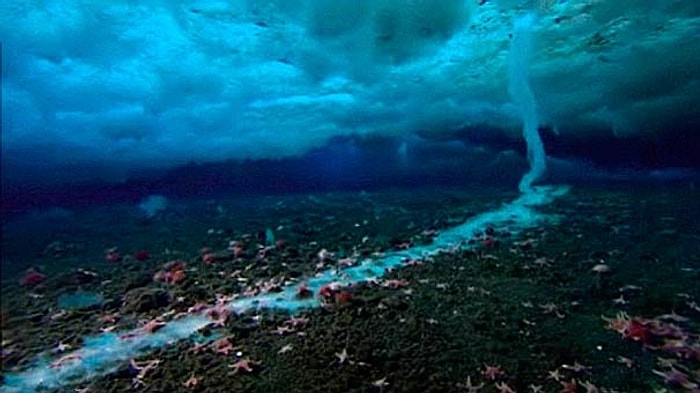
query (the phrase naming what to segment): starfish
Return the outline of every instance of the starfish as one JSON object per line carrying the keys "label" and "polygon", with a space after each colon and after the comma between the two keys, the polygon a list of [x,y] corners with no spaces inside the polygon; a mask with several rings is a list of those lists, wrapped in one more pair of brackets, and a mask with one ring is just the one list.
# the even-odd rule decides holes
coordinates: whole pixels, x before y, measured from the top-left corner
{"label": "starfish", "polygon": [[50,319],[53,320],[57,320],[62,318],[68,315],[69,314],[68,311],[64,310],[62,310],[50,316]]}
{"label": "starfish", "polygon": [[343,364],[348,358],[349,356],[345,347],[342,352],[338,353],[335,353],[335,355],[338,359],[339,364]]}
{"label": "starfish", "polygon": [[61,353],[73,347],[71,345],[66,343],[61,342],[54,348],[53,352]]}
{"label": "starfish", "polygon": [[292,327],[288,326],[284,325],[286,326],[278,326],[274,331],[279,335],[283,335],[287,333],[295,332],[295,329]]}
{"label": "starfish", "polygon": [[99,318],[98,320],[101,322],[108,323],[115,323],[119,317],[119,314],[115,313],[111,313],[113,314],[107,314],[100,317]]}
{"label": "starfish", "polygon": [[561,319],[565,317],[565,315],[561,310],[559,306],[555,304],[550,302],[551,303],[544,304],[540,304],[539,307],[544,310],[543,311],[544,314],[553,314],[557,317]]}
{"label": "starfish", "polygon": [[143,381],[149,371],[156,369],[161,362],[160,359],[149,360],[138,363],[133,359],[130,360],[130,366],[139,373],[132,380],[132,387],[135,388],[139,386],[144,386],[148,385]]}
{"label": "starfish", "polygon": [[675,385],[679,385],[687,389],[694,389],[698,387],[698,385],[690,381],[688,375],[672,367],[670,371],[663,372],[653,369],[652,370],[653,373],[663,378],[667,384]]}
{"label": "starfish", "polygon": [[504,382],[499,382],[501,383],[496,383],[495,386],[499,391],[499,393],[516,393],[515,390],[514,390]]}
{"label": "starfish", "polygon": [[562,387],[561,393],[576,393],[578,390],[578,384],[575,379],[572,378],[569,382],[564,381],[559,383],[563,386]]}
{"label": "starfish", "polygon": [[260,362],[250,360],[249,358],[244,358],[246,359],[241,359],[227,367],[234,369],[233,373],[236,373],[242,370],[248,372],[252,372],[253,370],[253,366],[259,364]]}
{"label": "starfish", "polygon": [[189,349],[189,351],[194,353],[198,353],[205,349],[207,346],[207,344],[197,343],[195,342],[193,346]]}
{"label": "starfish", "polygon": [[585,381],[580,385],[586,389],[586,393],[599,393],[599,389],[593,384],[589,381]]}
{"label": "starfish", "polygon": [[156,319],[149,321],[141,327],[142,330],[148,333],[153,333],[162,328],[166,325],[166,323],[157,319]]}
{"label": "starfish", "polygon": [[199,383],[199,378],[194,376],[194,373],[188,380],[182,383],[183,386],[187,388],[192,388],[196,387]]}
{"label": "starfish", "polygon": [[629,368],[633,367],[634,363],[634,361],[633,359],[621,356],[618,356],[617,358],[617,362],[623,364],[627,367]]}
{"label": "starfish", "polygon": [[574,371],[576,373],[588,372],[590,369],[590,367],[584,366],[577,361],[572,365],[568,365],[566,364],[562,365],[562,369],[563,368]]}
{"label": "starfish", "polygon": [[208,309],[205,313],[205,315],[214,321],[211,326],[215,328],[220,327],[224,327],[229,317],[230,313],[227,309],[220,305],[218,305]]}
{"label": "starfish", "polygon": [[211,343],[210,346],[215,352],[219,354],[228,355],[237,349],[233,345],[228,337],[223,337]]}
{"label": "starfish", "polygon": [[67,363],[79,360],[82,360],[82,356],[78,354],[74,353],[70,353],[61,357],[53,362],[49,365],[49,368],[57,368],[61,367]]}
{"label": "starfish", "polygon": [[470,376],[468,376],[465,384],[457,384],[458,387],[462,388],[467,389],[467,393],[477,393],[483,388],[484,384],[485,383],[482,383],[478,385],[473,385]]}
{"label": "starfish", "polygon": [[541,385],[537,385],[531,384],[529,385],[530,391],[532,393],[544,393],[544,392]]}
{"label": "starfish", "polygon": [[408,281],[404,280],[394,279],[390,279],[392,280],[387,280],[382,283],[381,286],[387,288],[398,289],[396,288],[404,287],[408,285]]}
{"label": "starfish", "polygon": [[672,368],[677,365],[677,361],[675,359],[669,358],[664,358],[660,357],[658,358],[657,359],[657,363],[660,367],[667,368]]}
{"label": "starfish", "polygon": [[485,365],[485,369],[482,373],[485,377],[493,381],[502,376],[505,374],[503,370],[498,366],[493,366]]}
{"label": "starfish", "polygon": [[700,305],[695,301],[691,301],[693,302],[686,302],[686,305],[692,309],[696,311],[700,312]]}
{"label": "starfish", "polygon": [[284,323],[293,327],[303,326],[307,324],[309,322],[309,318],[299,317],[292,317]]}
{"label": "starfish", "polygon": [[287,344],[285,345],[279,349],[277,353],[280,354],[282,354],[290,351],[294,348],[293,347],[291,344]]}
{"label": "starfish", "polygon": [[612,300],[613,304],[621,306],[627,305],[629,302],[629,301],[625,299],[623,294],[622,293],[619,297]]}
{"label": "starfish", "polygon": [[562,376],[558,369],[556,369],[552,371],[548,371],[548,374],[547,379],[552,379],[558,382],[562,379]]}
{"label": "starfish", "polygon": [[387,378],[385,377],[378,380],[376,380],[372,382],[372,386],[377,387],[378,387],[381,389],[385,388],[384,387],[389,385],[388,381],[387,383],[386,380]]}

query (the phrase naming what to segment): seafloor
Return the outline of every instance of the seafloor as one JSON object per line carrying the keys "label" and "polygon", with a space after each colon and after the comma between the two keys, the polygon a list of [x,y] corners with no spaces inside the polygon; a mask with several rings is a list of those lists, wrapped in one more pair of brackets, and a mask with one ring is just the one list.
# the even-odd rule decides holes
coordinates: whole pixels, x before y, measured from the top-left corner
{"label": "seafloor", "polygon": [[[538,209],[559,216],[559,222],[544,223],[519,234],[489,229],[473,236],[474,249],[441,253],[430,260],[408,264],[377,281],[308,296],[324,296],[324,306],[292,317],[279,311],[263,310],[226,318],[199,333],[217,340],[177,342],[124,364],[115,372],[49,391],[116,392],[508,392],[699,392],[700,378],[700,191],[689,183],[644,185],[574,186],[568,194]],[[3,226],[2,341],[3,376],[29,367],[39,354],[56,360],[81,345],[83,337],[114,329],[134,329],[156,318],[165,321],[222,295],[247,294],[274,288],[355,259],[430,241],[436,233],[518,197],[513,191],[433,189],[265,196],[225,197],[201,201],[171,200],[168,207],[150,220],[133,204],[75,210],[55,209],[7,221]],[[166,283],[153,278],[163,269],[180,273]],[[42,277],[27,280],[26,270],[32,266]],[[82,302],[64,295],[77,292],[89,300]]]}

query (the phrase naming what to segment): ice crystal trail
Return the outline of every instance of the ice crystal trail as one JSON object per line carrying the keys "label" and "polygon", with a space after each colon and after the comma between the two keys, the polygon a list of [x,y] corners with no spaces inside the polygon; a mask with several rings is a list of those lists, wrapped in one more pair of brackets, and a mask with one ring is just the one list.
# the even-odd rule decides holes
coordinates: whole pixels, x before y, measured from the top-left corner
{"label": "ice crystal trail", "polygon": [[524,193],[532,191],[532,183],[539,179],[544,173],[546,168],[545,153],[544,147],[538,131],[537,109],[534,95],[530,87],[528,67],[531,50],[532,38],[532,30],[535,19],[534,14],[526,14],[515,18],[513,37],[511,43],[509,61],[509,92],[520,113],[523,124],[523,135],[527,145],[527,155],[530,166],[529,171],[524,175],[519,184],[519,190]]}
{"label": "ice crystal trail", "polygon": [[[56,388],[70,384],[84,383],[93,378],[113,372],[131,359],[194,336],[197,331],[211,323],[205,311],[171,321],[163,328],[151,334],[145,334],[139,330],[105,333],[83,338],[83,344],[81,348],[67,354],[64,361],[59,361],[41,355],[29,368],[17,373],[6,373],[0,392],[14,393]],[[348,286],[382,277],[387,271],[402,267],[407,260],[416,259],[424,260],[441,252],[467,247],[466,242],[489,225],[516,234],[545,220],[557,219],[541,214],[532,207],[549,203],[569,190],[565,187],[536,187],[514,201],[495,210],[482,213],[473,217],[461,225],[443,231],[428,245],[418,246],[398,252],[391,252],[375,259],[368,259],[357,265],[337,272],[333,269],[302,283],[315,293],[323,286],[335,282],[342,286]],[[315,298],[300,299],[296,295],[302,282],[285,287],[281,293],[271,293],[233,300],[225,306],[233,313],[240,314],[247,311],[266,308],[283,310],[293,313],[319,306],[319,300]]]}

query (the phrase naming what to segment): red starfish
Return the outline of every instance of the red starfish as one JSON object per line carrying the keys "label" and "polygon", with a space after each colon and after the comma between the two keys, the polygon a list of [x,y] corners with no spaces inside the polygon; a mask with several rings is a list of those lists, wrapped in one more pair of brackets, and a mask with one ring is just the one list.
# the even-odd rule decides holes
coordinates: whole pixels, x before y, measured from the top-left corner
{"label": "red starfish", "polygon": [[572,378],[569,383],[565,381],[561,382],[562,387],[561,393],[576,393],[578,388],[578,385],[575,379]]}

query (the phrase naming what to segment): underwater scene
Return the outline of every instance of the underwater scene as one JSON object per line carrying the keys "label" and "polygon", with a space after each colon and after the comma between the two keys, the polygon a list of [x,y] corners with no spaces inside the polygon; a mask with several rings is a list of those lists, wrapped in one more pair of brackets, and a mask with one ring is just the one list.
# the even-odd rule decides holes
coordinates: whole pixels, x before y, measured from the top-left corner
{"label": "underwater scene", "polygon": [[2,71],[2,229],[0,273],[0,392],[104,392],[631,393],[700,393],[700,0],[157,0],[150,1],[10,0],[0,4]]}

